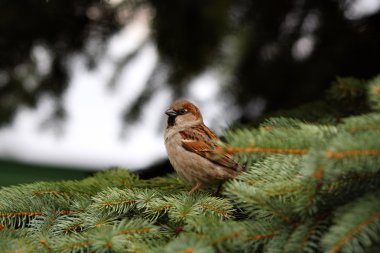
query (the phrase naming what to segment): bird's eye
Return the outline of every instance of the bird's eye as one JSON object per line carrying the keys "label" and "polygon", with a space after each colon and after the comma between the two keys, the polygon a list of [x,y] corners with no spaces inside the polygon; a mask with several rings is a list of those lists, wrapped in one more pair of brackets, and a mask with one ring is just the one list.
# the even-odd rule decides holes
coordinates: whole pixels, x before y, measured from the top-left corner
{"label": "bird's eye", "polygon": [[183,115],[184,114],[188,112],[188,110],[186,109],[181,109],[180,111],[179,109],[179,114]]}

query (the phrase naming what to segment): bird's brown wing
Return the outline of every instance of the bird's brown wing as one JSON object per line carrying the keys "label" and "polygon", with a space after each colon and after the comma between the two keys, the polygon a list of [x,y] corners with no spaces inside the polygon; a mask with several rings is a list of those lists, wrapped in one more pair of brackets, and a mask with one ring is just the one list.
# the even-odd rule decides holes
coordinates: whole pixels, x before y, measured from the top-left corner
{"label": "bird's brown wing", "polygon": [[242,167],[236,162],[232,159],[232,155],[227,153],[224,148],[220,146],[217,142],[219,139],[215,133],[211,131],[208,127],[202,124],[192,127],[180,132],[183,139],[182,142],[183,147],[187,150],[195,153],[217,164],[227,168],[232,169],[236,171],[241,171]]}

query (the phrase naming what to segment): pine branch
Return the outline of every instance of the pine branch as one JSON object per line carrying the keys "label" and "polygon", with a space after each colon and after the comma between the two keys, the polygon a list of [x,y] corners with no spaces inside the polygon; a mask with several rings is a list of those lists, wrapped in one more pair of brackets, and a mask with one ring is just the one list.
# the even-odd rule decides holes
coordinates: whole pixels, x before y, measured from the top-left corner
{"label": "pine branch", "polygon": [[323,245],[326,251],[331,253],[340,251],[347,252],[366,252],[366,248],[370,247],[374,243],[380,242],[380,200],[379,202],[380,191],[375,191],[375,192],[367,194],[348,204],[337,209],[334,216],[333,225],[323,237]]}
{"label": "pine branch", "polygon": [[380,109],[380,75],[379,75],[369,82],[368,86],[368,94],[367,92],[369,103],[373,110],[379,111]]}

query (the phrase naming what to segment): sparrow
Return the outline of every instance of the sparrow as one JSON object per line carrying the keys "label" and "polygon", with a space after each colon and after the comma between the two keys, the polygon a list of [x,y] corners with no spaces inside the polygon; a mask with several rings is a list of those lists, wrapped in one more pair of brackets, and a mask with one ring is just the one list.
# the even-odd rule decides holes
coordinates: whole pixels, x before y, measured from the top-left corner
{"label": "sparrow", "polygon": [[192,188],[189,193],[193,193],[202,187],[212,185],[219,185],[215,194],[218,194],[222,184],[225,180],[233,178],[240,174],[243,168],[240,164],[233,160],[232,155],[226,152],[226,149],[221,144],[220,140],[215,133],[204,124],[202,115],[199,109],[193,104],[186,100],[175,100],[165,112],[168,116],[167,125],[164,134],[165,145],[170,162],[177,173],[179,177],[192,184]]}

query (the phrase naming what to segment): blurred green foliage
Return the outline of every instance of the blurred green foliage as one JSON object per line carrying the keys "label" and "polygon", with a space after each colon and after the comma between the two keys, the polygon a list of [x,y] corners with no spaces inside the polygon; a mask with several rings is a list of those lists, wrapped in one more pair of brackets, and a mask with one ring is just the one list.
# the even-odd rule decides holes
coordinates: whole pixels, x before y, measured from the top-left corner
{"label": "blurred green foliage", "polygon": [[3,186],[18,184],[30,183],[38,181],[56,181],[65,180],[82,179],[92,174],[92,171],[87,170],[87,171],[71,168],[66,168],[62,166],[42,165],[36,165],[6,160],[0,160],[0,189],[2,185]]}

